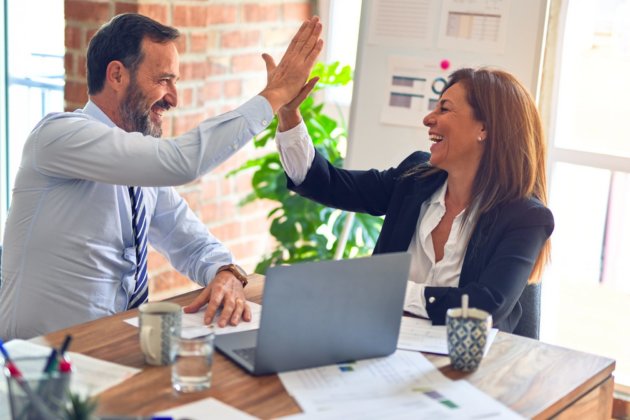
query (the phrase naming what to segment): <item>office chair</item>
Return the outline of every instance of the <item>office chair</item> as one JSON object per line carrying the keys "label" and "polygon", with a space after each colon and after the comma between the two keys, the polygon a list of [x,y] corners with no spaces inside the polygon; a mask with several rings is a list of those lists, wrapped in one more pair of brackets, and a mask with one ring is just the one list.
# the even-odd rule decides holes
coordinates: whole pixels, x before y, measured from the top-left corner
{"label": "office chair", "polygon": [[533,284],[526,286],[519,300],[523,310],[521,319],[512,333],[514,334],[539,340],[540,326],[541,298],[541,284]]}

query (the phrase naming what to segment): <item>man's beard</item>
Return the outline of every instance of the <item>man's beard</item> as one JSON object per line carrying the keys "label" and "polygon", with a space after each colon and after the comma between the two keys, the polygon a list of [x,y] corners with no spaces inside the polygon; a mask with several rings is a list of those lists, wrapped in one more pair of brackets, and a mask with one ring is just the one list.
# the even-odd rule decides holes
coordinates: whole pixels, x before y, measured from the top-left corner
{"label": "man's beard", "polygon": [[[124,127],[121,127],[129,132],[137,132],[159,138],[162,134],[162,129],[161,124],[156,124],[150,119],[151,107],[147,108],[147,101],[146,97],[138,87],[133,79],[127,89],[121,108],[121,116]],[[170,107],[163,99],[156,104],[166,110]]]}

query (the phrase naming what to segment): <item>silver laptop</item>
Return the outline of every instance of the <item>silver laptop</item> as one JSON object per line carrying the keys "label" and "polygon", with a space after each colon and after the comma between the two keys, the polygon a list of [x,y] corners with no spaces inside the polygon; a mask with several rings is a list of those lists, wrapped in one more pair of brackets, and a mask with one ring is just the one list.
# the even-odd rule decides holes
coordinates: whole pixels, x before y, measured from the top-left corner
{"label": "silver laptop", "polygon": [[272,267],[267,271],[264,289],[260,328],[256,330],[216,336],[215,347],[251,374],[260,375],[320,366],[342,362],[389,355],[394,352],[398,339],[410,262],[410,253],[389,253],[363,258],[346,260],[302,263],[289,266]]}

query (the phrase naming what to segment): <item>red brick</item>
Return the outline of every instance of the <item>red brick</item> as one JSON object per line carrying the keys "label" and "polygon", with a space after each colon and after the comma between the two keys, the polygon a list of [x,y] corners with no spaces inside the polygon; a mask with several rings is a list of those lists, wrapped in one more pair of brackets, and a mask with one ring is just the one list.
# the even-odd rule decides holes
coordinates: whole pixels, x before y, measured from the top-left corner
{"label": "red brick", "polygon": [[84,22],[90,22],[102,24],[107,21],[112,17],[113,7],[109,1],[94,1],[72,0],[65,0],[65,20],[74,20]]}
{"label": "red brick", "polygon": [[73,49],[80,50],[84,48],[84,44],[82,42],[82,29],[78,27],[74,26],[65,26],[65,47],[68,49]]}
{"label": "red brick", "polygon": [[[296,26],[289,26],[278,28],[268,29],[263,32],[262,37],[262,45],[265,49],[276,47],[282,48],[284,50],[289,44],[293,36],[297,31],[299,27],[296,23]],[[276,58],[275,56],[280,54],[274,54],[274,59]]]}
{"label": "red brick", "polygon": [[213,100],[220,99],[222,95],[222,82],[206,82],[203,88],[203,96],[204,100]]}
{"label": "red brick", "polygon": [[208,69],[207,67],[208,74],[206,75],[211,76],[222,75],[228,72],[229,70],[229,65],[226,65],[223,61],[210,58],[208,62]]}
{"label": "red brick", "polygon": [[169,138],[173,137],[173,116],[171,115],[167,115],[163,117],[162,122],[162,137],[165,138]]}
{"label": "red brick", "polygon": [[[232,179],[227,179],[223,178],[219,183],[220,190],[223,197],[227,197],[233,195],[233,190]],[[227,163],[232,159],[229,159],[215,169],[215,173],[227,173],[228,169]]]}
{"label": "red brick", "polygon": [[243,232],[244,235],[257,235],[267,233],[269,229],[270,222],[266,220],[256,219],[252,219],[244,223]]}
{"label": "red brick", "polygon": [[233,110],[237,107],[234,105],[222,105],[219,109],[219,113],[222,114]]}
{"label": "red brick", "polygon": [[191,107],[196,104],[193,103],[194,99],[194,89],[190,87],[184,88],[178,88],[178,108],[186,108]]}
{"label": "red brick", "polygon": [[287,3],[283,4],[283,14],[284,20],[297,20],[301,21],[305,20],[310,17],[312,13],[310,5],[310,2],[306,2],[302,3]]}
{"label": "red brick", "polygon": [[201,200],[201,191],[191,191],[184,193],[180,193],[180,194],[194,213],[198,214],[202,211]]}
{"label": "red brick", "polygon": [[149,278],[149,284],[150,294],[175,288],[188,286],[192,283],[187,277],[174,270],[170,270]]}
{"label": "red brick", "polygon": [[202,181],[202,194],[201,198],[202,202],[207,203],[207,202],[215,200],[219,198],[217,195],[218,189],[218,184],[216,180],[210,179],[206,179],[210,177],[204,177]]}
{"label": "red brick", "polygon": [[253,172],[249,173],[241,173],[235,176],[235,192],[240,194],[245,193],[249,193],[252,189],[252,180]]}
{"label": "red brick", "polygon": [[185,81],[190,81],[202,79],[206,77],[208,65],[205,61],[195,61],[189,62],[180,63],[180,78]]}
{"label": "red brick", "polygon": [[228,80],[223,84],[224,86],[224,95],[227,99],[228,98],[240,97],[241,95],[242,90],[241,85],[241,80]]}
{"label": "red brick", "polygon": [[180,55],[186,53],[188,49],[187,45],[187,41],[188,37],[186,34],[181,34],[175,41],[175,45],[177,50]]}
{"label": "red brick", "polygon": [[208,51],[208,38],[207,33],[203,32],[193,33],[189,34],[189,46],[188,51],[195,53],[204,52]]}
{"label": "red brick", "polygon": [[75,57],[74,53],[66,52],[64,56],[64,65],[65,73],[68,75],[72,75],[72,76],[76,75]]}
{"label": "red brick", "polygon": [[209,25],[215,24],[236,23],[238,14],[237,6],[217,5],[212,6],[208,6],[206,15],[207,19],[206,24]]}
{"label": "red brick", "polygon": [[242,233],[241,227],[241,223],[237,221],[232,221],[230,222],[215,226],[211,230],[212,234],[222,241],[226,241],[239,238]]}
{"label": "red brick", "polygon": [[82,54],[78,56],[76,69],[76,74],[87,80],[87,60],[86,55]]}
{"label": "red brick", "polygon": [[169,267],[170,265],[169,261],[161,254],[158,252],[153,250],[148,252],[147,266],[149,271],[153,271],[158,270]]}
{"label": "red brick", "polygon": [[66,81],[64,91],[64,96],[66,100],[70,103],[76,104],[85,103],[87,100],[87,87],[85,83],[73,81]]}
{"label": "red brick", "polygon": [[250,239],[245,241],[240,241],[236,243],[232,243],[229,247],[239,264],[244,260],[248,259],[254,256],[254,260],[257,262],[261,260],[262,256],[270,252],[267,242],[269,241],[261,240]]}
{"label": "red brick", "polygon": [[265,71],[265,65],[263,60],[259,54],[245,54],[243,55],[238,55],[233,57],[231,63],[233,72],[237,73],[241,72],[260,71]]}
{"label": "red brick", "polygon": [[116,15],[124,13],[138,13],[138,4],[136,3],[129,3],[117,1],[115,4],[115,13]]}
{"label": "red brick", "polygon": [[202,115],[198,113],[183,115],[178,115],[174,117],[174,131],[173,135],[177,136],[182,134],[197,126],[203,119]]}
{"label": "red brick", "polygon": [[221,48],[241,48],[254,46],[259,45],[261,37],[260,31],[247,31],[242,30],[238,31],[232,31],[221,34]]}
{"label": "red brick", "polygon": [[138,13],[142,14],[151,18],[163,24],[167,25],[170,23],[168,6],[163,4],[142,3],[138,5]]}
{"label": "red brick", "polygon": [[205,223],[211,222],[215,222],[221,220],[219,215],[220,207],[217,203],[212,203],[208,204],[204,204],[201,209],[200,215],[200,219]]}
{"label": "red brick", "polygon": [[208,8],[205,6],[179,5],[173,5],[173,25],[176,27],[205,27],[207,23],[207,18]]}
{"label": "red brick", "polygon": [[90,41],[98,30],[98,28],[94,28],[86,30],[85,35],[85,41],[84,45],[85,47],[85,51],[87,51],[87,46],[88,46]]}
{"label": "red brick", "polygon": [[280,9],[278,4],[267,5],[255,4],[247,4],[243,6],[243,14],[245,22],[252,22],[275,21],[279,20],[280,14]]}

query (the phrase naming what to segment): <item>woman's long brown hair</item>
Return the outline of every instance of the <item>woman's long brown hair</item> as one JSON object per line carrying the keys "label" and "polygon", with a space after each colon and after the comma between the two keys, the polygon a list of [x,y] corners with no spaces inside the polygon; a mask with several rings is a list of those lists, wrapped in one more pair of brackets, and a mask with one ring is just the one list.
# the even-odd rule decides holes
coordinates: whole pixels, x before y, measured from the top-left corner
{"label": "woman's long brown hair", "polygon": [[[547,206],[546,167],[546,142],[543,132],[541,119],[531,95],[517,79],[507,72],[495,69],[483,68],[478,69],[464,68],[452,73],[444,90],[459,82],[466,89],[468,102],[473,109],[475,118],[484,124],[487,134],[484,141],[485,145],[478,170],[472,185],[471,197],[475,197],[475,203],[479,215],[510,201],[526,198],[535,197]],[[547,239],[536,261],[529,279],[529,283],[535,283],[540,280],[544,268],[550,257],[550,241]]]}

